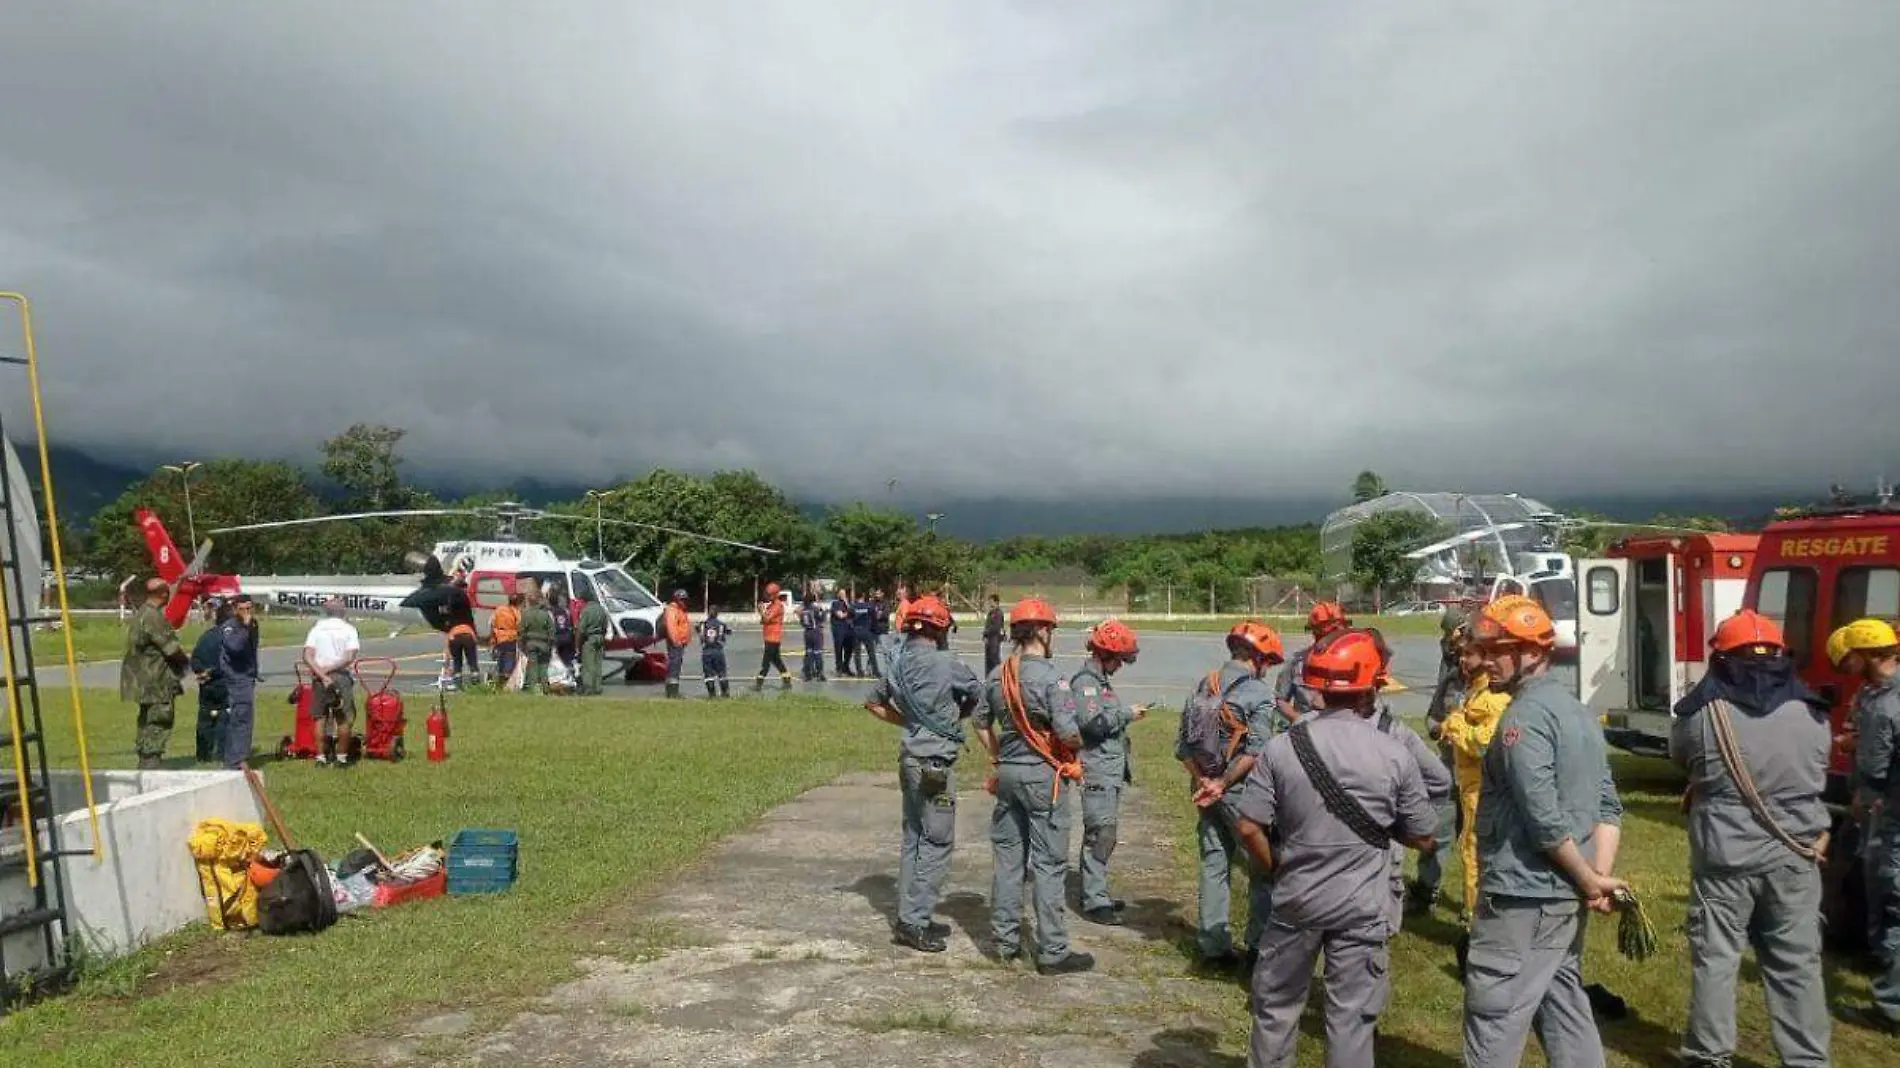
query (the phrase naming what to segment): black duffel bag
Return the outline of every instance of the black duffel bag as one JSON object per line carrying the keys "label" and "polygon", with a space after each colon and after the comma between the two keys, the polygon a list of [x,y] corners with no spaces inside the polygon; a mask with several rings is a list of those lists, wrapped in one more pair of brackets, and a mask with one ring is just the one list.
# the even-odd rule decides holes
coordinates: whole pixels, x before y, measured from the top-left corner
{"label": "black duffel bag", "polygon": [[313,850],[299,849],[287,853],[280,873],[260,890],[258,903],[260,928],[265,934],[278,935],[321,931],[335,924],[338,918],[330,875],[320,857]]}

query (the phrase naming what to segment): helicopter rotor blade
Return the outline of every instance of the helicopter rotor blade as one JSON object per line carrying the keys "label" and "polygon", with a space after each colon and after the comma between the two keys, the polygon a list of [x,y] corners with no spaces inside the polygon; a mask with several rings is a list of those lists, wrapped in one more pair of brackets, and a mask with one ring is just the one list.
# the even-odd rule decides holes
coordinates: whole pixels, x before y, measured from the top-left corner
{"label": "helicopter rotor blade", "polygon": [[781,551],[754,544],[686,531],[661,525],[617,519],[603,518],[596,520],[594,516],[579,515],[568,513],[542,512],[535,515],[523,516],[524,519],[559,519],[591,523],[598,522],[608,525],[624,526],[650,530],[747,549],[776,556]]}
{"label": "helicopter rotor blade", "polygon": [[409,510],[375,511],[312,517],[234,526],[214,529],[207,533],[216,534],[271,529],[275,529],[359,519],[443,516],[482,516],[480,512],[468,509],[417,509]]}

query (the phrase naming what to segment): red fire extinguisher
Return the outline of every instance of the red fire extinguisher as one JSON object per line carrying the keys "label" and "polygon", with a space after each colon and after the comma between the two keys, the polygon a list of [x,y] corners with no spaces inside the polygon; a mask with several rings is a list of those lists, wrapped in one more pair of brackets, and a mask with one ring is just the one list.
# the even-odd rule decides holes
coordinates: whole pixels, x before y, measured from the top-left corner
{"label": "red fire extinguisher", "polygon": [[432,762],[440,762],[448,759],[447,742],[449,734],[449,721],[445,706],[439,691],[437,708],[430,713],[426,720],[427,748],[427,759]]}

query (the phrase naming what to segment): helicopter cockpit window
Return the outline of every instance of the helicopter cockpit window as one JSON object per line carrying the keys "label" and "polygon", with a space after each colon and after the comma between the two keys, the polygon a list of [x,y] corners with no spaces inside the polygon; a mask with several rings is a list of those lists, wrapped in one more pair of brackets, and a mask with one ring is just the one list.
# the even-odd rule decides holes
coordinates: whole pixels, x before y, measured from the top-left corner
{"label": "helicopter cockpit window", "polygon": [[577,571],[572,573],[571,580],[572,584],[571,591],[573,596],[578,597],[588,596],[594,594],[594,585],[585,573]]}
{"label": "helicopter cockpit window", "polygon": [[592,578],[603,598],[613,599],[634,609],[645,609],[659,606],[659,602],[643,587],[623,571],[617,568],[608,568],[592,573]]}

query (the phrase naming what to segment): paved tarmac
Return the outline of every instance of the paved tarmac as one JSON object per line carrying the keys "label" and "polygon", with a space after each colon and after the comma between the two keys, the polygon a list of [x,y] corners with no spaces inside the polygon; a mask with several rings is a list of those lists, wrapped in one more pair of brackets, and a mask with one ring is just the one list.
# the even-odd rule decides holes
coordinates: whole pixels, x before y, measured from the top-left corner
{"label": "paved tarmac", "polygon": [[[1116,676],[1116,688],[1130,700],[1177,709],[1197,681],[1226,657],[1220,633],[1152,630],[1141,635],[1141,658]],[[1395,636],[1388,639],[1394,650],[1393,674],[1403,688],[1389,695],[1394,709],[1407,718],[1422,718],[1428,703],[1439,657],[1437,639],[1427,636]],[[433,688],[441,662],[442,638],[429,634],[378,638],[375,624],[358,624],[364,635],[364,657],[394,657],[399,670],[397,688],[411,692]],[[735,696],[748,695],[763,654],[757,629],[735,631],[728,644],[728,666]],[[871,684],[865,680],[832,678],[824,684],[798,682],[804,644],[794,632],[783,649],[783,657],[794,678],[794,692],[817,693],[852,701],[860,700]],[[295,685],[294,668],[301,650],[293,646],[261,650],[262,689],[286,692]],[[1058,631],[1057,659],[1065,668],[1078,669],[1084,656],[1080,629]],[[116,688],[119,668],[116,661],[81,665],[82,686]],[[983,658],[982,642],[972,627],[953,638],[952,649],[980,672]],[[685,695],[703,701],[698,645],[688,649]],[[622,685],[610,682],[608,694],[653,695],[660,688],[653,684]],[[41,671],[44,685],[62,685],[65,670],[55,667]],[[1288,636],[1289,654],[1306,645],[1305,635]],[[770,679],[762,697],[769,699],[779,692],[777,679]],[[826,675],[832,674],[832,652],[828,645],[825,652]],[[1558,668],[1574,681],[1574,668]],[[483,667],[492,666],[483,650]]]}

